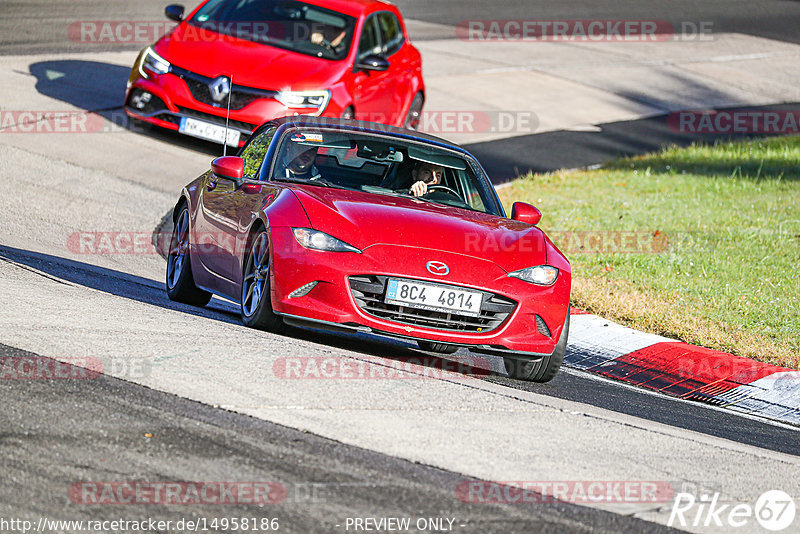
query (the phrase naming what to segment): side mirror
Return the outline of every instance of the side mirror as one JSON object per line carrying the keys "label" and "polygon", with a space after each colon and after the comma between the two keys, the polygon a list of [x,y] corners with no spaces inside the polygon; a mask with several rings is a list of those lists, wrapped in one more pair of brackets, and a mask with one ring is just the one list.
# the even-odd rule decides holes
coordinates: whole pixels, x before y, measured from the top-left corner
{"label": "side mirror", "polygon": [[244,166],[244,161],[242,158],[235,156],[226,156],[224,157],[219,157],[212,161],[211,166],[212,172],[218,177],[230,180],[238,184],[242,181]]}
{"label": "side mirror", "polygon": [[183,19],[185,9],[183,5],[177,4],[172,4],[165,7],[165,14],[167,18],[173,20],[180,23]]}
{"label": "side mirror", "polygon": [[367,56],[357,63],[356,67],[361,70],[384,71],[388,70],[389,66],[389,63],[387,59],[377,55],[372,54]]}
{"label": "side mirror", "polygon": [[511,219],[515,220],[533,225],[537,225],[541,219],[542,214],[539,209],[529,204],[522,202],[515,202],[512,207]]}

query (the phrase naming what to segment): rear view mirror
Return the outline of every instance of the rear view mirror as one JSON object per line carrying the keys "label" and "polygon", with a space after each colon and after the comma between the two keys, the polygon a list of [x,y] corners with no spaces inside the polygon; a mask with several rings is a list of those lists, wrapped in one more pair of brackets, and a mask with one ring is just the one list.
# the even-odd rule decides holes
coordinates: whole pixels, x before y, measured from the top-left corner
{"label": "rear view mirror", "polygon": [[211,165],[212,172],[218,177],[230,180],[239,183],[242,181],[244,166],[244,161],[242,158],[235,156],[226,156],[214,159]]}
{"label": "rear view mirror", "polygon": [[542,214],[537,208],[529,204],[522,202],[515,202],[512,207],[511,219],[515,220],[533,225],[536,225],[541,219]]}
{"label": "rear view mirror", "polygon": [[357,68],[363,70],[384,71],[388,70],[389,66],[388,60],[380,56],[372,54],[367,56],[357,63]]}
{"label": "rear view mirror", "polygon": [[168,19],[173,20],[180,23],[183,19],[185,9],[183,5],[177,4],[170,4],[165,9],[165,14]]}

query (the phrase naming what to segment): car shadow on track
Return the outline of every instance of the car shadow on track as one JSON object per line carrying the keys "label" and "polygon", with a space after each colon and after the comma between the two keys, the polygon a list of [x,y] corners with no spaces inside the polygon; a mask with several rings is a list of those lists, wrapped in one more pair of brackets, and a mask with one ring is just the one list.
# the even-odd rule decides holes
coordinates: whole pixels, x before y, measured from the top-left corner
{"label": "car shadow on track", "polygon": [[234,324],[238,322],[238,317],[222,303],[213,302],[209,308],[198,308],[174,302],[169,300],[162,286],[153,280],[114,270],[57,256],[0,245],[0,260],[35,273],[57,282],[81,286],[113,295],[164,308]]}
{"label": "car shadow on track", "polygon": [[[182,304],[169,300],[162,285],[155,281],[119,271],[48,254],[36,252],[0,245],[0,262],[5,262],[57,282],[81,286],[150,305],[222,322],[242,326],[237,305],[214,297],[208,306],[201,308]],[[407,370],[430,377],[456,377],[459,373],[469,378],[483,378],[493,374],[489,357],[464,356],[465,350],[448,359],[422,351],[409,342],[367,334],[343,334],[291,327],[285,335],[292,338],[321,344],[371,357],[385,358],[399,362],[393,368]],[[422,367],[429,368],[431,372],[425,371]]]}
{"label": "car shadow on track", "polygon": [[147,126],[132,122],[122,108],[131,67],[93,61],[77,60],[54,60],[32,63],[29,67],[30,74],[37,79],[35,87],[39,93],[103,117],[107,121],[104,126],[109,132],[118,131],[128,131],[146,136],[204,154],[213,155],[220,155],[222,151],[221,145],[186,136],[161,128]]}

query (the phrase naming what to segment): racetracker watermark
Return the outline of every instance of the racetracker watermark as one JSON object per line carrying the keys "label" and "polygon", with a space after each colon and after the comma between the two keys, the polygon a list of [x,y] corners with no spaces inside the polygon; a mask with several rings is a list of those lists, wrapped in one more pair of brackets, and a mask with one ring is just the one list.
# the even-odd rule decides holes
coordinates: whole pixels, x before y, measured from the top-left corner
{"label": "racetracker watermark", "polygon": [[94,379],[102,374],[104,367],[103,363],[100,359],[91,357],[81,358],[68,358],[65,362],[46,357],[30,355],[32,356],[0,356],[0,380],[67,380]]}
{"label": "racetracker watermark", "polygon": [[[76,254],[99,255],[144,255],[159,254],[159,250],[168,250],[172,239],[172,233],[134,232],[118,231],[108,232],[99,231],[95,232],[74,232],[68,236],[66,244],[69,251]],[[221,233],[207,236],[207,241],[210,250],[212,245],[219,242],[218,238],[226,236],[233,240],[228,234]]]}
{"label": "racetracker watermark", "polygon": [[77,504],[125,505],[131,504],[140,505],[211,505],[230,504],[263,505],[280,503],[286,500],[287,490],[283,484],[275,482],[165,482],[118,481],[114,482],[81,482],[73,484],[68,491],[69,500]]}
{"label": "racetracker watermark", "polygon": [[[83,255],[165,255],[171,248],[174,233],[169,232],[125,231],[94,231],[92,232],[74,232],[67,237],[66,244],[68,250],[73,253]],[[191,254],[199,253],[208,256],[221,255],[227,257],[231,255],[243,255],[248,252],[249,242],[244,239],[237,240],[235,236],[224,232],[192,232],[192,239]],[[283,251],[288,252],[295,251],[299,252],[306,249],[295,240],[291,240]]]}
{"label": "racetracker watermark", "polygon": [[452,357],[448,359],[422,356],[385,359],[372,358],[360,359],[333,356],[309,357],[280,357],[273,363],[273,373],[278,378],[296,380],[316,379],[331,380],[367,380],[371,379],[386,380],[447,379],[480,378],[488,376],[491,372],[491,363],[487,358],[470,357],[462,358]]}
{"label": "racetracker watermark", "polygon": [[756,134],[795,135],[800,134],[800,110],[773,110],[729,109],[727,110],[714,110],[682,111],[670,113],[667,117],[667,125],[672,132],[685,133],[718,134],[722,135],[735,134]]}
{"label": "racetracker watermark", "polygon": [[75,21],[68,26],[67,33],[71,42],[83,44],[136,44],[147,45],[156,41],[176,26],[176,22],[166,21],[143,21],[121,20],[112,21],[108,20],[94,20],[90,21]]}
{"label": "racetracker watermark", "polygon": [[[511,134],[528,134],[535,133],[539,126],[538,116],[533,111],[515,110],[423,110],[419,117],[419,123],[415,126],[417,130],[434,135],[453,134],[481,134],[488,133]],[[362,123],[364,127],[374,128],[376,124],[383,125],[402,124],[405,116],[395,113],[370,112],[368,113],[357,113],[356,123]],[[318,119],[323,125],[329,120],[333,125],[339,119],[323,118]]]}
{"label": "racetracker watermark", "polygon": [[637,42],[692,41],[713,40],[713,21],[682,21],[676,25],[664,20],[613,20],[595,19],[573,20],[541,20],[503,19],[501,20],[466,20],[459,23],[456,29],[457,38],[466,41],[491,42],[511,41],[516,42]]}
{"label": "racetracker watermark", "polygon": [[61,111],[53,110],[49,111],[35,110],[5,110],[0,112],[0,133],[11,134],[78,133],[98,133],[106,129],[106,121],[101,115],[85,111]]}
{"label": "racetracker watermark", "polygon": [[[0,133],[11,134],[91,134],[129,132],[146,133],[146,128],[141,122],[131,121],[124,111],[117,110],[103,112],[51,110],[0,110]],[[538,116],[533,111],[493,110],[424,110],[420,115],[416,129],[433,135],[460,134],[531,134],[537,131],[539,124]],[[402,123],[405,117],[398,114],[378,112],[360,113],[354,121],[355,125],[387,132],[393,125]],[[340,119],[328,117],[315,118],[320,128],[328,124],[337,125]]]}
{"label": "racetracker watermark", "polygon": [[[74,254],[87,255],[166,255],[171,249],[174,235],[170,232],[100,231],[91,232],[74,232],[67,237],[66,244],[68,250]],[[217,255],[227,257],[233,255],[242,256],[248,252],[251,244],[244,238],[238,239],[233,235],[223,232],[198,232],[192,231],[190,254],[201,254],[208,257]],[[286,242],[281,251],[286,254],[308,250],[293,239]],[[256,189],[251,189],[248,193],[256,193]]]}
{"label": "racetracker watermark", "polygon": [[456,487],[457,499],[466,503],[493,504],[518,504],[567,502],[580,504],[595,503],[664,503],[671,502],[674,494],[673,486],[670,482],[648,481],[506,481],[500,482],[478,481],[463,481]]}
{"label": "racetracker watermark", "polygon": [[0,134],[91,134],[125,132],[130,131],[140,133],[146,132],[145,128],[141,123],[131,121],[123,110],[109,111],[101,113],[89,111],[44,110],[6,110],[0,112]]}
{"label": "racetracker watermark", "polygon": [[0,356],[0,380],[76,380],[95,379],[104,374],[127,379],[145,378],[152,374],[153,360],[143,358],[75,357],[56,359],[34,355],[22,356]]}
{"label": "racetracker watermark", "polygon": [[[181,42],[193,43],[202,42],[237,42],[241,39],[257,40],[314,41],[314,34],[324,35],[331,27],[327,25],[315,22],[282,23],[277,21],[269,22],[234,21],[221,23],[197,23],[185,24],[181,29],[178,38]],[[101,44],[140,45],[150,45],[166,34],[173,31],[176,26],[175,22],[164,20],[154,21],[132,20],[87,20],[72,22],[67,29],[68,38],[75,43],[88,45]]]}
{"label": "racetracker watermark", "polygon": [[[552,240],[563,252],[571,254],[656,254],[667,252],[670,243],[669,236],[660,231],[571,230],[567,231],[552,230],[547,233]],[[67,237],[66,246],[70,252],[83,255],[142,255],[161,254],[170,249],[173,234],[168,232],[95,231],[91,232],[74,232]],[[491,234],[465,233],[464,238],[465,253],[481,254],[496,252],[535,253],[544,251],[544,244],[537,234]],[[192,232],[192,251],[206,255],[241,255],[247,252],[248,242],[243,239],[237,240],[233,235],[222,232]],[[306,250],[294,240],[287,242],[290,248],[299,252]]]}
{"label": "racetracker watermark", "polygon": [[[700,351],[684,351],[680,345],[675,345],[674,350],[687,353],[675,359],[672,367],[677,376],[691,380],[701,379],[718,387],[722,385],[717,382],[733,378],[730,382],[737,385],[742,383],[746,384],[760,377],[779,372],[781,368],[775,367],[765,367],[752,359],[741,357],[733,356],[708,349]],[[800,380],[800,371],[793,374],[787,373],[784,377],[784,383]]]}
{"label": "racetracker watermark", "polygon": [[[455,134],[483,134],[488,133],[511,134],[526,134],[535,133],[540,125],[538,115],[532,111],[522,110],[423,110],[420,114],[415,128],[420,131],[434,135]],[[357,112],[355,119],[351,120],[352,125],[379,131],[387,131],[404,122],[405,116],[397,113],[379,112]],[[317,117],[315,121],[315,127],[324,127],[329,124],[334,126],[340,124],[340,119],[333,117]]]}
{"label": "racetracker watermark", "polygon": [[[665,252],[669,246],[669,238],[661,231],[572,230],[568,231],[550,230],[547,235],[562,251],[568,254],[584,253],[589,254],[656,254]],[[463,236],[466,253],[508,252],[527,253],[543,252],[544,243],[537,234],[487,234],[468,233]]]}

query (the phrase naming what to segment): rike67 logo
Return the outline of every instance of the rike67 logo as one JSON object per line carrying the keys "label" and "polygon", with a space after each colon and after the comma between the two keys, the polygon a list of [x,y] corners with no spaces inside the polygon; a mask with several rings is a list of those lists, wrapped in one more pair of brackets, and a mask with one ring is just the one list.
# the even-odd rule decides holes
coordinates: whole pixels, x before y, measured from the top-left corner
{"label": "rike67 logo", "polygon": [[755,521],[764,529],[775,532],[782,531],[793,524],[796,513],[796,503],[790,495],[780,490],[771,490],[762,494],[757,500],[754,506],[749,503],[725,503],[720,500],[720,494],[702,495],[699,499],[690,493],[676,493],[668,523],[669,527],[723,527],[727,532],[734,528],[747,527],[752,530]]}

